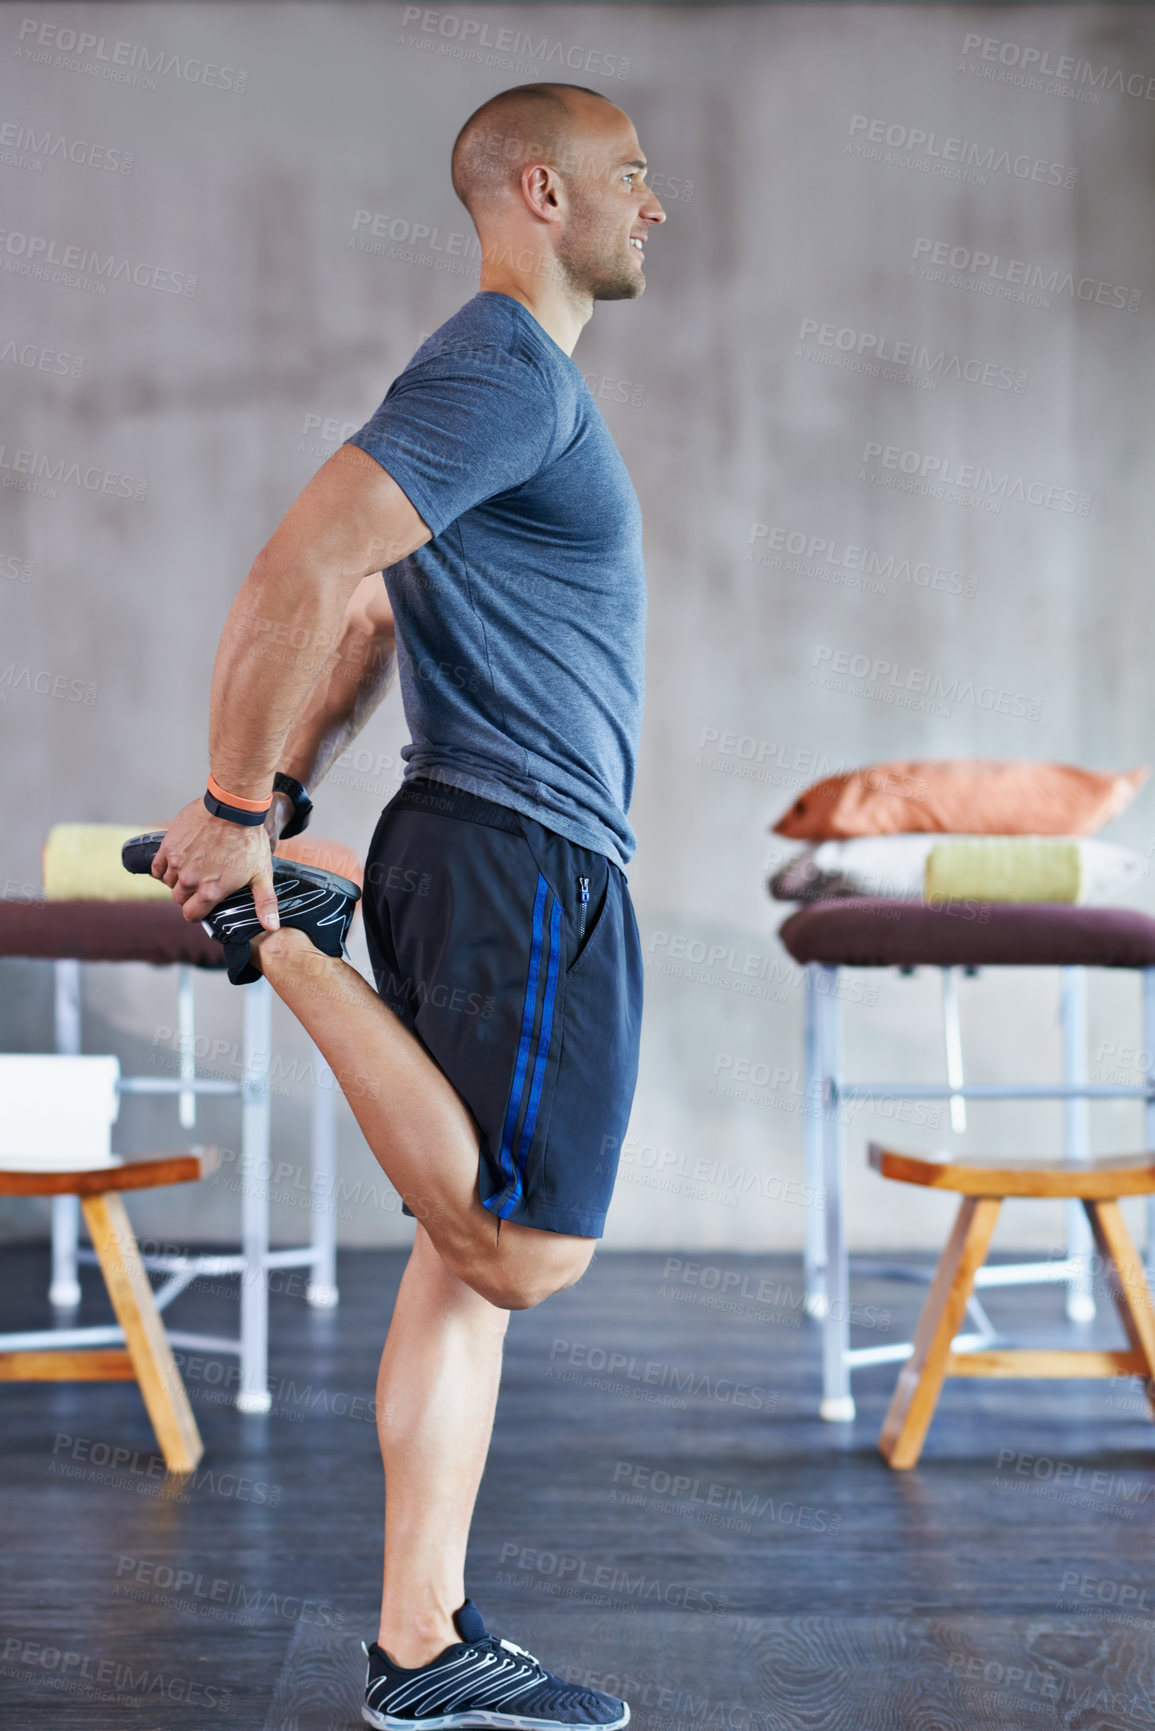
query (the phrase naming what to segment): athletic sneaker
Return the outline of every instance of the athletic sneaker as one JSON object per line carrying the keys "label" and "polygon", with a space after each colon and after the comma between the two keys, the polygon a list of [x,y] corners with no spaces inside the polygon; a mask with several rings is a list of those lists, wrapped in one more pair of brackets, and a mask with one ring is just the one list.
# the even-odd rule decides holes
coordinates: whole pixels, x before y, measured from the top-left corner
{"label": "athletic sneaker", "polygon": [[[273,882],[281,926],[303,930],[319,950],[332,957],[341,957],[361,891],[353,882],[322,868],[273,857]],[[250,959],[250,941],[265,929],[257,917],[252,889],[247,885],[219,902],[202,922],[204,929],[224,947],[230,982],[239,985],[251,983],[262,977]],[[122,848],[122,864],[134,874],[148,874],[165,832],[156,832],[132,838]]]}
{"label": "athletic sneaker", "polygon": [[393,1664],[377,1643],[361,1646],[367,1657],[366,1697],[362,1716],[367,1724],[389,1731],[438,1731],[442,1728],[504,1727],[532,1731],[612,1731],[629,1723],[629,1706],[614,1697],[565,1682],[546,1672],[534,1657],[511,1642],[491,1636],[476,1605],[468,1599],[453,1618],[462,1639],[425,1667],[407,1670]]}

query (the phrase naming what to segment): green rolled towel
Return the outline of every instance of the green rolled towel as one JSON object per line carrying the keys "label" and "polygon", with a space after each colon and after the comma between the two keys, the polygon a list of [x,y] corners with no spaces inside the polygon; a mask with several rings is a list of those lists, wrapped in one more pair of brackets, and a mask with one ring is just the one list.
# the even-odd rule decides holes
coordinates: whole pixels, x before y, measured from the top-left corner
{"label": "green rolled towel", "polygon": [[1085,896],[1083,851],[1076,840],[1035,837],[1004,836],[953,839],[934,845],[928,856],[925,869],[924,898],[927,903],[967,900],[990,902],[1079,903]]}

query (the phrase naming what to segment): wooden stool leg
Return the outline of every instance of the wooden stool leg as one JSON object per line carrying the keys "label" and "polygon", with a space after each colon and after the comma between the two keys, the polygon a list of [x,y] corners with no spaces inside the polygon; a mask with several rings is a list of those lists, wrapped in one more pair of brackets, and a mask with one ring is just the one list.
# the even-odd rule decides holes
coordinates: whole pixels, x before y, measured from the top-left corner
{"label": "wooden stool leg", "polygon": [[1146,1359],[1145,1385],[1149,1402],[1155,1411],[1155,1311],[1144,1268],[1126,1226],[1119,1203],[1114,1200],[1085,1200],[1083,1205],[1088,1217],[1095,1242],[1104,1262],[1111,1291],[1131,1346]]}
{"label": "wooden stool leg", "polygon": [[111,1192],[81,1198],[84,1214],[116,1317],[125,1332],[125,1341],[154,1431],[170,1473],[191,1472],[203,1454],[203,1443],[154,1298],[122,1197]]}
{"label": "wooden stool leg", "polygon": [[939,1396],[952,1343],[962,1321],[976,1271],[983,1265],[1001,1205],[1001,1198],[963,1198],[950,1238],[941,1256],[916,1329],[912,1353],[900,1373],[877,1444],[893,1469],[907,1469],[917,1462]]}

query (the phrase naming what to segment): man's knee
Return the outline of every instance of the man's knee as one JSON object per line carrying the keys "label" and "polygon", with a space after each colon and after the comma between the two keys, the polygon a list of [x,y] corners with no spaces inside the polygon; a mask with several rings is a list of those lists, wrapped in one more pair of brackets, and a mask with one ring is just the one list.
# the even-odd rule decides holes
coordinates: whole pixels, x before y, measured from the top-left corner
{"label": "man's knee", "polygon": [[[595,1247],[595,1240],[559,1239],[545,1249],[520,1243],[515,1254],[506,1254],[511,1247],[499,1245],[497,1254],[478,1262],[470,1271],[469,1284],[491,1303],[504,1310],[522,1310],[532,1308],[554,1294],[575,1284],[587,1270]],[[535,1237],[554,1238],[552,1234],[534,1234]]]}

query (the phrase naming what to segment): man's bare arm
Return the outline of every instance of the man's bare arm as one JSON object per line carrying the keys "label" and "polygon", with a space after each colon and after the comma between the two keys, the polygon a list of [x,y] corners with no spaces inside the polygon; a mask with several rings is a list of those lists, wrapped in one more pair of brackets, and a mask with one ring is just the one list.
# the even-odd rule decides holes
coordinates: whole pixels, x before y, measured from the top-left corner
{"label": "man's bare arm", "polygon": [[362,580],[407,555],[430,539],[430,531],[399,487],[379,464],[356,446],[342,446],[317,473],[292,506],[256,560],[231,609],[218,649],[213,678],[210,730],[210,758],[214,776],[228,790],[246,798],[264,799],[269,793],[291,723],[336,646],[349,597]]}
{"label": "man's bare arm", "polygon": [[[243,798],[266,800],[292,724],[336,646],[350,595],[364,578],[396,562],[429,540],[432,532],[388,473],[357,446],[342,446],[307,484],[255,561],[229,613],[215,662],[210,721],[210,759],[214,777],[226,790]],[[152,873],[169,885],[189,920],[199,919],[232,891],[251,883],[261,923],[271,930],[277,923],[268,834],[264,828],[244,828],[209,814],[198,797],[176,817],[155,860]]]}
{"label": "man's bare arm", "polygon": [[[311,790],[321,781],[333,762],[362,729],[390,688],[396,669],[396,641],[393,614],[381,573],[364,578],[349,600],[336,647],[293,721],[278,767]],[[288,795],[275,793],[267,827],[274,843],[291,817],[293,808]]]}

